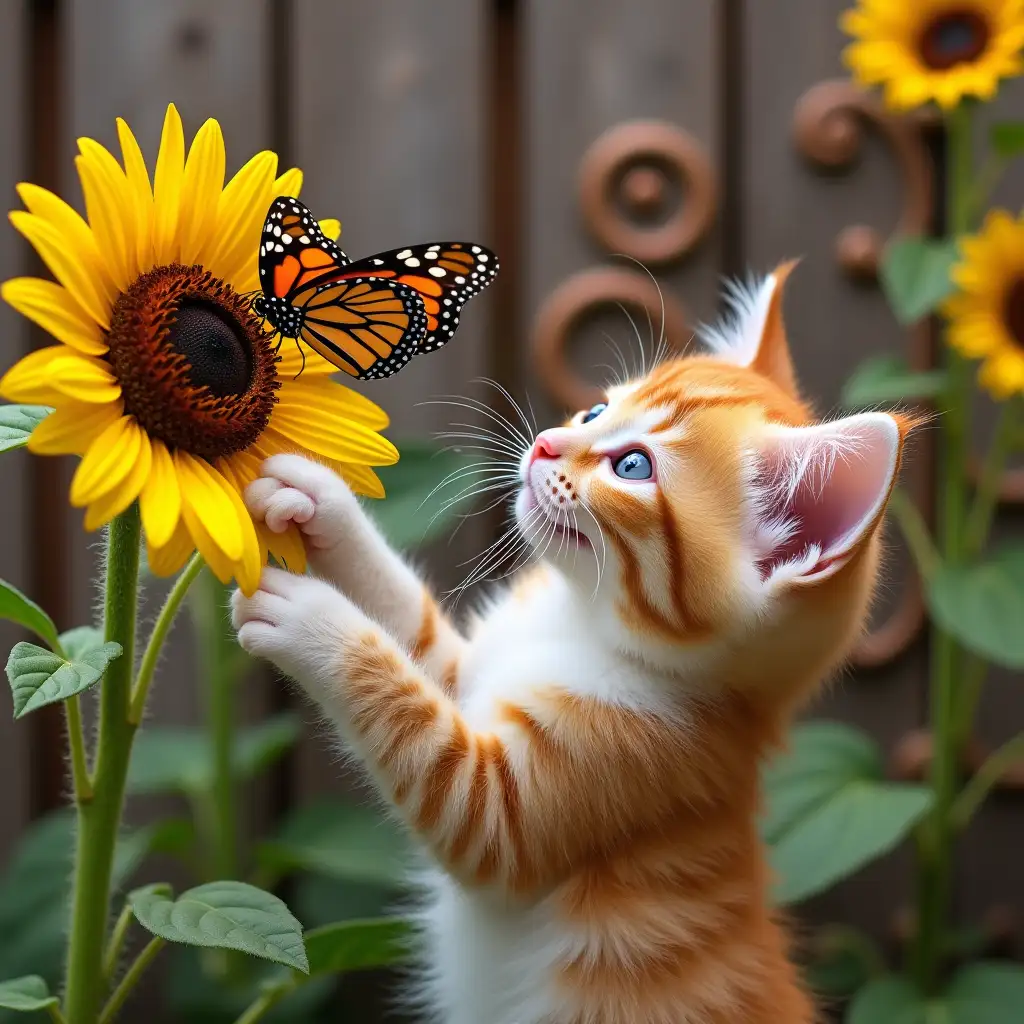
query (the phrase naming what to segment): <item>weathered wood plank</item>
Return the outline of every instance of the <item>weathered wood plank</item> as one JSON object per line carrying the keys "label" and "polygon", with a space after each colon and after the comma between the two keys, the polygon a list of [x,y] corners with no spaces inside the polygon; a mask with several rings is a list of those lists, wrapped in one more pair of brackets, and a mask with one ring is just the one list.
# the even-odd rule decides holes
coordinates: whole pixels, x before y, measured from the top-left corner
{"label": "weathered wood plank", "polygon": [[[732,63],[742,77],[742,111],[738,156],[742,187],[741,253],[747,266],[764,273],[783,258],[804,257],[789,283],[785,313],[797,369],[806,390],[824,412],[834,411],[842,382],[857,363],[873,353],[905,352],[909,345],[874,285],[856,283],[837,261],[837,239],[849,225],[868,224],[886,237],[923,183],[904,179],[906,174],[874,126],[867,127],[861,148],[856,145],[858,119],[842,122],[842,110],[833,111],[830,132],[805,109],[803,153],[794,138],[796,107],[819,82],[846,78],[839,57],[844,41],[836,23],[848,0],[787,0],[780,4],[745,4],[742,58]],[[875,670],[846,674],[811,711],[816,715],[847,720],[865,727],[889,749],[909,729],[919,724],[923,705],[924,653],[921,641]],[[811,916],[867,925],[880,934],[889,924],[894,906],[905,897],[905,861],[897,858],[876,866],[815,903]],[[904,587],[905,559],[895,559],[882,582],[876,621],[881,622],[896,609]],[[812,165],[806,153],[816,150],[841,150],[847,141],[852,172],[843,177]],[[927,468],[920,441],[908,460],[911,474]],[[846,234],[846,253],[851,263],[865,234]],[[906,161],[927,159],[911,138]]]}

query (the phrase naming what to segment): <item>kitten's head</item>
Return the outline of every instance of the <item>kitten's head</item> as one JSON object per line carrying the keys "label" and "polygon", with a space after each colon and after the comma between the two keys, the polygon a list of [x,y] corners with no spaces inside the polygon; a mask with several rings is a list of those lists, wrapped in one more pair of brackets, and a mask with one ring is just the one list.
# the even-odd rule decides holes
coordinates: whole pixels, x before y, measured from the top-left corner
{"label": "kitten's head", "polygon": [[798,391],[782,322],[781,297],[791,263],[750,288],[733,289],[733,316],[723,325],[704,332],[710,353],[663,362],[645,377],[614,387],[592,408],[578,412],[561,427],[542,431],[521,463],[522,487],[515,505],[521,531],[564,575],[595,594],[595,614],[610,610],[626,644],[639,655],[721,679],[723,670],[737,686],[785,676],[796,686],[842,661],[862,628],[877,571],[879,525],[898,470],[903,443],[911,424],[905,417],[876,412],[818,423]]}

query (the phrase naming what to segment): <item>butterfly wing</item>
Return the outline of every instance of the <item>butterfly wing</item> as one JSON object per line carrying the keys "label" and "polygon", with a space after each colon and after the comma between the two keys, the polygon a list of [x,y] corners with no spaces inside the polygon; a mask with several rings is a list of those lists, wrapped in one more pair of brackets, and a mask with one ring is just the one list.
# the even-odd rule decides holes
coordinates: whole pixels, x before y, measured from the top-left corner
{"label": "butterfly wing", "polygon": [[402,369],[416,353],[427,328],[427,318],[420,295],[413,288],[394,280],[357,277],[347,277],[341,280],[317,287],[303,297],[303,324],[298,338],[341,370],[358,379],[376,379],[390,376]]}
{"label": "butterfly wing", "polygon": [[480,245],[463,242],[430,243],[383,252],[348,265],[343,271],[344,275],[389,279],[410,287],[420,295],[427,318],[427,329],[419,345],[419,352],[433,352],[448,342],[457,330],[463,304],[490,284],[496,276],[499,268],[497,257],[492,251]]}
{"label": "butterfly wing", "polygon": [[260,282],[265,297],[281,299],[293,304],[296,293],[312,284],[323,284],[349,265],[349,258],[333,241],[325,236],[308,208],[296,198],[285,196],[274,199],[265,221],[258,258]]}

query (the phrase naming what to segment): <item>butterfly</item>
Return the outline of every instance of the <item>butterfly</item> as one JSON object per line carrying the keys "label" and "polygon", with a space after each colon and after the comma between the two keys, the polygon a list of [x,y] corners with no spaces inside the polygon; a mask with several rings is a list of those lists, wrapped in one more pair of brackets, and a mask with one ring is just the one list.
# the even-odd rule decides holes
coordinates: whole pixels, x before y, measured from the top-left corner
{"label": "butterfly", "polygon": [[253,312],[267,320],[282,337],[300,340],[344,372],[360,380],[387,377],[401,370],[415,355],[440,349],[456,333],[463,304],[493,281],[498,272],[496,254],[482,246],[464,242],[428,243],[380,253],[352,263],[339,246],[323,234],[309,209],[294,197],[281,197],[273,201],[265,221],[258,261],[262,294],[254,299]]}

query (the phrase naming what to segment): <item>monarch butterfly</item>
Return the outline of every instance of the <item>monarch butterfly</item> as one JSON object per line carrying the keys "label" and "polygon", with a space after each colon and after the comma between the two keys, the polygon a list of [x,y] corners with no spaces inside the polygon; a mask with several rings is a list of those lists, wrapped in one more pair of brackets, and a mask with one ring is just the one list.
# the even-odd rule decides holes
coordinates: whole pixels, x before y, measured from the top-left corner
{"label": "monarch butterfly", "polygon": [[499,268],[495,254],[482,246],[463,242],[429,243],[381,253],[352,263],[337,245],[325,236],[307,207],[293,197],[280,197],[272,203],[265,222],[259,253],[259,271],[262,294],[252,302],[255,313],[267,319],[283,337],[300,340],[343,371],[359,379],[385,378],[401,370],[414,355],[443,347],[455,333],[463,304],[493,281]]}

